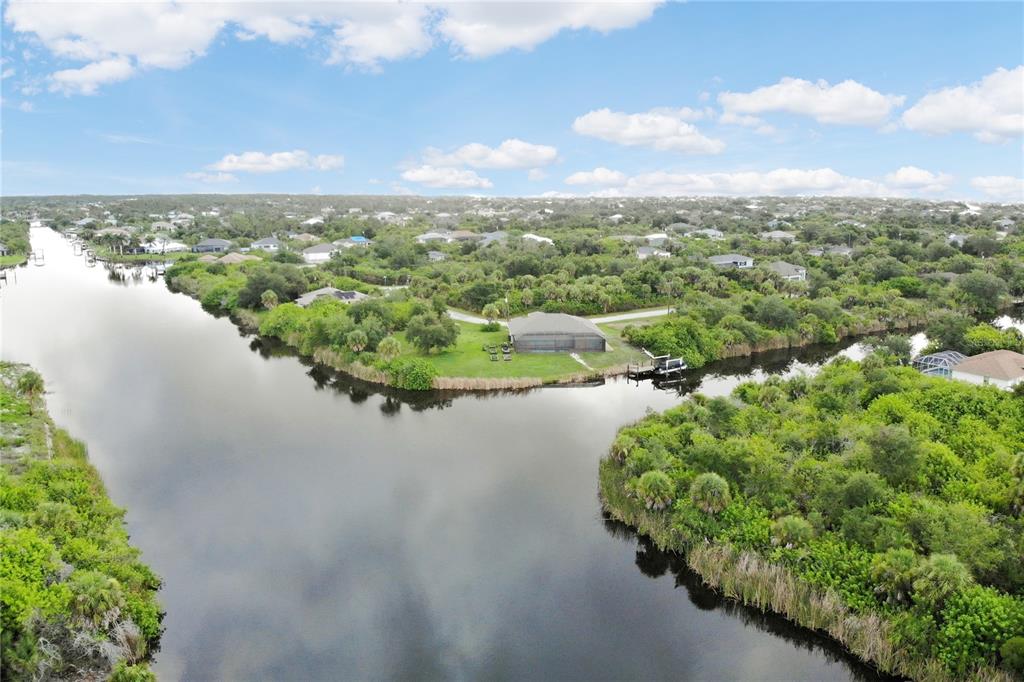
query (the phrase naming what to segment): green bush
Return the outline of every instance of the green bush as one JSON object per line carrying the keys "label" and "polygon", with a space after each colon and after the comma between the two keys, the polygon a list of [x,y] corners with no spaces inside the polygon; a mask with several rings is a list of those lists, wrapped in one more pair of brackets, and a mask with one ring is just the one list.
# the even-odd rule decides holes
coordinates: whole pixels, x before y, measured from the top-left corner
{"label": "green bush", "polygon": [[668,507],[674,497],[674,487],[668,475],[661,471],[654,470],[645,472],[638,480],[635,486],[636,493],[648,509],[660,510]]}
{"label": "green bush", "polygon": [[430,362],[417,358],[400,358],[388,364],[387,369],[391,382],[396,387],[408,390],[423,391],[433,389],[433,379],[437,376],[437,371]]}
{"label": "green bush", "polygon": [[813,536],[814,532],[813,528],[807,520],[799,516],[793,515],[787,515],[776,520],[772,526],[772,535],[775,542],[786,547],[793,547],[806,544]]}
{"label": "green bush", "polygon": [[716,473],[702,473],[693,480],[689,492],[691,502],[699,509],[710,515],[717,514],[727,507],[730,501],[729,485],[724,478]]}
{"label": "green bush", "polygon": [[1024,675],[1024,636],[1015,636],[1005,642],[1000,649],[1000,654],[1004,667],[1010,671],[1020,675]]}

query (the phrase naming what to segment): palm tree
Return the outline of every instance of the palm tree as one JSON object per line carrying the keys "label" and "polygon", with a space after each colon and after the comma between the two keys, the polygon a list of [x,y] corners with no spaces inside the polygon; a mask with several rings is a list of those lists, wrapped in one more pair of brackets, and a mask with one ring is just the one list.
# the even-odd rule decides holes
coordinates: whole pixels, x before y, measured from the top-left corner
{"label": "palm tree", "polygon": [[661,470],[652,470],[644,473],[636,484],[636,491],[639,498],[643,500],[647,509],[656,510],[666,509],[672,500],[673,492],[673,485],[669,476]]}
{"label": "palm tree", "polygon": [[346,342],[350,349],[357,353],[361,352],[366,348],[368,341],[367,334],[358,328],[347,335]]}
{"label": "palm tree", "polygon": [[78,571],[72,577],[70,586],[73,596],[71,605],[74,614],[84,622],[88,622],[95,626],[99,626],[111,611],[124,607],[124,594],[119,582],[115,579],[96,571]]}
{"label": "palm tree", "polygon": [[278,305],[279,301],[277,293],[273,289],[268,289],[261,294],[261,305],[268,310],[272,309]]}
{"label": "palm tree", "polygon": [[706,513],[714,515],[723,510],[730,502],[728,483],[720,475],[709,472],[701,474],[694,479],[690,489],[690,498],[693,504]]}
{"label": "palm tree", "polygon": [[35,402],[36,398],[44,392],[44,382],[42,376],[33,370],[27,370],[19,379],[17,385],[19,393],[29,402],[29,414],[33,416]]}
{"label": "palm tree", "polygon": [[377,347],[377,353],[385,362],[389,362],[400,354],[401,350],[400,342],[394,336],[388,336],[380,341]]}
{"label": "palm tree", "polygon": [[501,317],[501,311],[499,307],[496,303],[491,303],[484,306],[481,313],[487,320],[488,324],[492,324]]}

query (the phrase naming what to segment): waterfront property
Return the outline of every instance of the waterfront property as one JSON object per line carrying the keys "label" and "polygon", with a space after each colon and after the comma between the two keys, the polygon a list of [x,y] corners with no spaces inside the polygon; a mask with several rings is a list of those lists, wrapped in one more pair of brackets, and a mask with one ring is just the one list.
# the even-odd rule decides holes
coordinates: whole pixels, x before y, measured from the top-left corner
{"label": "waterfront property", "polygon": [[937,376],[949,378],[951,376],[953,367],[965,360],[968,357],[957,351],[946,350],[918,357],[912,361],[912,366],[927,375]]}
{"label": "waterfront property", "polygon": [[512,342],[517,352],[531,353],[536,352],[604,352],[606,348],[606,336],[591,320],[561,313],[534,312],[522,317],[514,318],[509,321],[509,331]]}
{"label": "waterfront property", "polygon": [[342,290],[332,287],[324,287],[307,293],[297,298],[295,303],[302,307],[306,307],[318,299],[324,297],[330,297],[345,303],[350,303],[360,301],[369,298],[366,294],[359,292]]}
{"label": "waterfront property", "polygon": [[1013,351],[1005,350],[995,350],[969,357],[950,368],[952,378],[976,384],[992,385],[1004,389],[1010,389],[1024,381],[1024,355]]}
{"label": "waterfront property", "polygon": [[733,253],[713,256],[709,256],[708,260],[713,266],[726,268],[731,267],[742,269],[751,268],[754,264],[753,258],[743,255]]}
{"label": "waterfront property", "polygon": [[192,248],[193,252],[199,253],[222,252],[227,251],[231,246],[231,242],[227,240],[218,238],[208,238],[201,241]]}

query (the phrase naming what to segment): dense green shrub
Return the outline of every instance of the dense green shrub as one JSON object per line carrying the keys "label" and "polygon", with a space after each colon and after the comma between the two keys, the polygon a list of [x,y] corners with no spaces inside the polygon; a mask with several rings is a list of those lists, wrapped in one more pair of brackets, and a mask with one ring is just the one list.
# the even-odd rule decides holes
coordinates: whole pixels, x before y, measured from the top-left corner
{"label": "dense green shrub", "polygon": [[432,389],[434,379],[437,375],[436,369],[427,361],[417,358],[401,358],[388,363],[387,370],[394,386],[402,389],[419,391]]}

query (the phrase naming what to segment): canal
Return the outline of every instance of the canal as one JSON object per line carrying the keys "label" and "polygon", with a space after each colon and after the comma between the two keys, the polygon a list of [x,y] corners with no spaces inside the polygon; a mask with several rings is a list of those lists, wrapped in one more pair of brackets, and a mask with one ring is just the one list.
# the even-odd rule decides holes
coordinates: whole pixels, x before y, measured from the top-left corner
{"label": "canal", "polygon": [[689,378],[681,392],[613,380],[603,386],[543,389],[519,394],[416,397],[390,394],[322,372],[240,333],[229,320],[211,317],[194,300],[168,291],[161,280],[111,274],[101,264],[90,268],[56,232],[33,229],[33,247],[45,253],[45,266],[20,268],[0,293],[0,356],[33,364],[48,380],[47,402],[56,421],[85,443],[115,502],[125,507],[132,540],[164,581],[165,633],[154,667],[167,680],[474,679],[754,679],[869,680],[875,675],[820,638],[785,622],[724,601],[700,585],[677,558],[659,552],[627,529],[603,520],[597,496],[597,465],[620,425],[677,403],[688,389],[723,395],[744,378],[805,371],[839,352],[808,351],[800,361],[784,354],[731,363]]}

